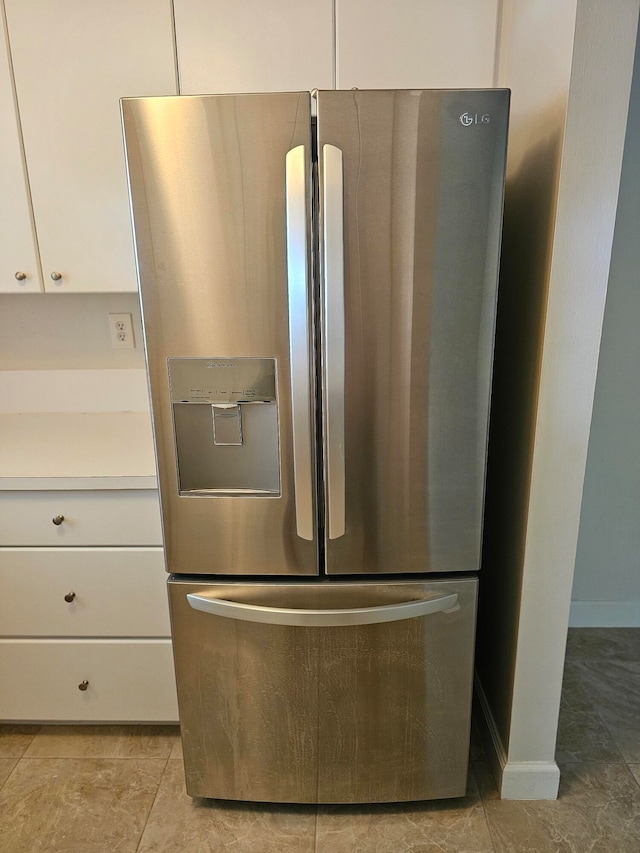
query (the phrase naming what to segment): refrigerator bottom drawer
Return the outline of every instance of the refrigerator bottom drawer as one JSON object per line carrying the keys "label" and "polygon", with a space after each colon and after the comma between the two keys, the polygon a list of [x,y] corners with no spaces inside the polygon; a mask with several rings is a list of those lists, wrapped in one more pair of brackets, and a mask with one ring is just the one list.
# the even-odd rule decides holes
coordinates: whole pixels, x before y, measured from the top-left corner
{"label": "refrigerator bottom drawer", "polygon": [[257,583],[235,584],[183,580],[173,575],[169,581],[179,706],[187,786],[190,796],[293,803],[374,803],[464,796],[468,763],[477,587],[477,578],[427,582],[273,584]]}

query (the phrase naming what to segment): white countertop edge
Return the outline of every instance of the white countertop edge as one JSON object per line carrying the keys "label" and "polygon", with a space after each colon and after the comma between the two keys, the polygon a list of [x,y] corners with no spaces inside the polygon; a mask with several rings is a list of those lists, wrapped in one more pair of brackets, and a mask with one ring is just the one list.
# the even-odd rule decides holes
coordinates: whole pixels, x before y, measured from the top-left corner
{"label": "white countertop edge", "polygon": [[43,491],[76,490],[150,490],[157,489],[157,478],[154,474],[149,476],[97,476],[63,477],[0,477],[0,491]]}

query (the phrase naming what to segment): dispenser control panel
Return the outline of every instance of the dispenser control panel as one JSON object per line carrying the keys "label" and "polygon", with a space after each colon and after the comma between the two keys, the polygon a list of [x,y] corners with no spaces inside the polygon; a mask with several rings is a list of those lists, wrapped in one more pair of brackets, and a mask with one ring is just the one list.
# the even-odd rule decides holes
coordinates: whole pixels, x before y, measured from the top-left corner
{"label": "dispenser control panel", "polygon": [[275,360],[267,358],[238,358],[234,359],[212,358],[168,358],[168,365],[171,399],[171,403],[228,403],[235,404],[251,402],[276,402],[276,373]]}
{"label": "dispenser control panel", "polygon": [[183,496],[276,497],[281,495],[278,410],[276,394],[276,360],[267,358],[187,358],[173,357],[168,359],[168,373],[173,422],[179,494]]}

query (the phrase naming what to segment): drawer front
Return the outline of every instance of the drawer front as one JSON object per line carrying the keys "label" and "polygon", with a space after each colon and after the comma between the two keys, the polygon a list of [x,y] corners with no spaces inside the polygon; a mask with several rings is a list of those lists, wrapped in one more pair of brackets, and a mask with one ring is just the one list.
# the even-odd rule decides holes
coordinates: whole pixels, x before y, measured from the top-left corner
{"label": "drawer front", "polygon": [[[105,722],[174,722],[178,720],[171,642],[167,640],[120,641],[0,640],[0,719],[8,721]],[[84,682],[88,682],[85,690],[78,688]]]}
{"label": "drawer front", "polygon": [[163,553],[161,548],[79,548],[0,548],[0,636],[56,637],[170,637],[170,627]]}
{"label": "drawer front", "polygon": [[158,495],[156,490],[116,490],[112,491],[78,491],[0,492],[0,545],[18,546],[147,545],[162,545],[162,539]]}
{"label": "drawer front", "polygon": [[443,581],[300,584],[231,583],[176,579],[169,582],[187,792],[192,796],[280,802],[371,803],[464,796],[467,784],[477,583],[476,578]]}

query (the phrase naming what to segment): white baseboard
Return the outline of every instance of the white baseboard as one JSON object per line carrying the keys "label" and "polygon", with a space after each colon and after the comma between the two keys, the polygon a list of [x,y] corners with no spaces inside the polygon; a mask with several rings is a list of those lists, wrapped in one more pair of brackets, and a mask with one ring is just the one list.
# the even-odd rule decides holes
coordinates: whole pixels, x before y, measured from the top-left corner
{"label": "white baseboard", "polygon": [[507,754],[481,682],[476,672],[474,685],[478,703],[482,713],[477,721],[482,730],[484,744],[488,759],[502,799],[525,800],[552,800],[557,798],[560,778],[560,772],[556,763],[544,761],[512,762],[508,761]]}
{"label": "white baseboard", "polygon": [[560,778],[560,770],[555,762],[507,762],[502,772],[501,799],[522,800],[553,800],[557,798]]}
{"label": "white baseboard", "polygon": [[573,601],[571,605],[569,627],[640,627],[640,601]]}

